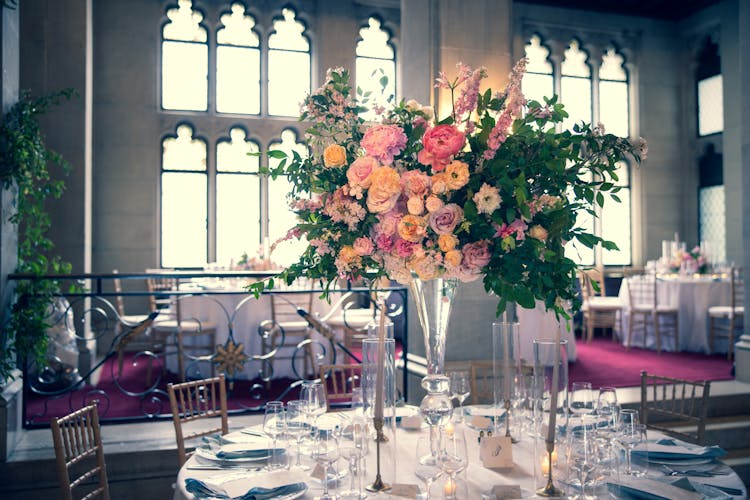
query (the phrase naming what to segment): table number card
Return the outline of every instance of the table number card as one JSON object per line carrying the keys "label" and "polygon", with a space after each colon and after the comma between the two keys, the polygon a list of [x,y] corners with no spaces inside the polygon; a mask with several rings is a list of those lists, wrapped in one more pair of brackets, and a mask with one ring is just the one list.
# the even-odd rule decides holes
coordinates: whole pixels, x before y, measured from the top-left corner
{"label": "table number card", "polygon": [[318,463],[313,469],[310,474],[311,477],[317,479],[322,480],[325,478],[326,472],[324,467],[319,463]]}
{"label": "table number card", "polygon": [[472,426],[476,429],[490,429],[492,426],[492,420],[486,417],[477,415],[472,417],[470,424]]}
{"label": "table number card", "polygon": [[415,499],[419,493],[419,487],[415,484],[393,484],[388,492],[392,496],[400,497],[405,498]]}
{"label": "table number card", "polygon": [[499,500],[522,499],[522,491],[520,485],[495,485],[491,490],[495,500]]}
{"label": "table number card", "polygon": [[506,436],[492,436],[482,439],[480,446],[480,458],[484,466],[488,468],[513,468],[512,445],[511,438]]}

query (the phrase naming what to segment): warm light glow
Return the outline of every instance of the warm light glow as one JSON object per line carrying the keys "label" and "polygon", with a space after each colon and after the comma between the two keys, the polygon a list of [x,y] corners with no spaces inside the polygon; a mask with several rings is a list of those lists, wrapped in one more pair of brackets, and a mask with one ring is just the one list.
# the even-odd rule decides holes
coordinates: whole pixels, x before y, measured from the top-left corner
{"label": "warm light glow", "polygon": [[451,436],[453,435],[455,430],[454,426],[452,422],[449,422],[445,425],[444,430],[444,431],[447,436]]}
{"label": "warm light glow", "polygon": [[456,483],[452,478],[448,478],[444,486],[444,492],[447,498],[448,497],[452,497],[456,493],[457,487]]}
{"label": "warm light glow", "polygon": [[[549,475],[550,463],[549,465],[550,455],[546,452],[541,459],[541,470],[543,475]],[[553,450],[551,455],[552,457],[552,461],[553,465],[557,465],[557,451]]]}

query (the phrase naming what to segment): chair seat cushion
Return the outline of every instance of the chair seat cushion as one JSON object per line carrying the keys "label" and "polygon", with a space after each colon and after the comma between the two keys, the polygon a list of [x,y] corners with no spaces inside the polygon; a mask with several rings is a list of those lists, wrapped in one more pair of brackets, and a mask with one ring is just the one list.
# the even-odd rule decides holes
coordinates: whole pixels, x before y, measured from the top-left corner
{"label": "chair seat cushion", "polygon": [[306,321],[302,320],[303,321],[283,321],[276,324],[280,327],[286,332],[291,332],[304,331],[310,326]]}
{"label": "chair seat cushion", "polygon": [[615,310],[623,308],[623,304],[619,297],[601,296],[596,297],[590,297],[583,305],[584,309],[593,310]]}
{"label": "chair seat cushion", "polygon": [[708,312],[709,316],[714,317],[721,317],[728,318],[734,316],[744,316],[744,306],[738,306],[733,308],[730,306],[713,306],[708,308]]}

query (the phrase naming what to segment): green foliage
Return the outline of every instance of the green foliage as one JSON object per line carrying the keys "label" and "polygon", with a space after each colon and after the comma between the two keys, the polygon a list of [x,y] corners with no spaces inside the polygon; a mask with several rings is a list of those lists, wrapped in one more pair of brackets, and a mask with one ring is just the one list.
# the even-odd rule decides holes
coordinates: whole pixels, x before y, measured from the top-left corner
{"label": "green foliage", "polygon": [[[68,89],[44,97],[33,98],[25,91],[18,102],[4,115],[0,129],[0,178],[6,189],[15,184],[18,191],[15,212],[9,221],[18,225],[18,274],[42,275],[71,273],[71,265],[56,257],[48,257],[54,245],[47,235],[50,225],[50,218],[45,209],[45,201],[49,198],[59,198],[65,189],[64,180],[56,179],[49,169],[52,164],[59,166],[64,176],[70,171],[71,165],[58,154],[46,148],[38,118],[53,106],[74,96],[75,91]],[[17,299],[13,305],[0,360],[0,380],[7,380],[15,366],[17,358],[43,360],[47,349],[46,322],[48,308],[52,298],[60,293],[59,281],[51,280],[19,280],[15,292]]]}

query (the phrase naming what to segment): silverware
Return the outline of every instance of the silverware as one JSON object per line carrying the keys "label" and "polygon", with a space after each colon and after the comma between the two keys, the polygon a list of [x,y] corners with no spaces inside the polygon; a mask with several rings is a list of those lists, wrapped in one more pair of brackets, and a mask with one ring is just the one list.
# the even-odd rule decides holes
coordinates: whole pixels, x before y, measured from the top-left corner
{"label": "silverware", "polygon": [[705,469],[700,470],[696,469],[675,470],[666,465],[662,465],[665,474],[671,476],[681,476],[704,477],[713,477],[719,475],[725,475],[729,474],[729,471],[723,470],[721,468]]}
{"label": "silverware", "polygon": [[248,472],[260,471],[263,467],[250,467],[235,465],[207,465],[195,464],[193,465],[188,465],[186,468],[190,470],[240,470]]}
{"label": "silverware", "polygon": [[267,436],[264,433],[247,429],[243,429],[239,432],[245,434],[258,437],[263,437]]}

